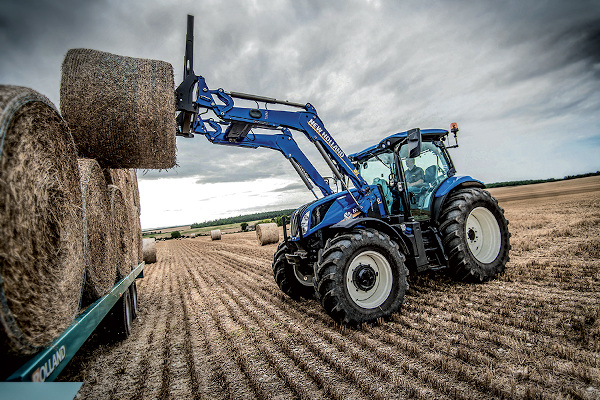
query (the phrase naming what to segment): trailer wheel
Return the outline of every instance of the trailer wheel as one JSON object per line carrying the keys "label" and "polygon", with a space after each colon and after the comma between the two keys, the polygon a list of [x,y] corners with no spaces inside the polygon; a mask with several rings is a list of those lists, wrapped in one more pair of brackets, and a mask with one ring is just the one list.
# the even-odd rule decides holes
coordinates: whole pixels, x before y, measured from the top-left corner
{"label": "trailer wheel", "polygon": [[326,312],[337,321],[352,325],[356,325],[389,316],[400,309],[408,286],[407,279],[408,271],[404,263],[405,257],[400,251],[398,244],[392,241],[388,235],[373,229],[361,229],[345,233],[328,240],[319,258],[316,275],[318,283],[316,290]]}
{"label": "trailer wheel", "polygon": [[138,315],[138,305],[137,288],[135,280],[134,281],[129,288],[131,301],[131,309],[132,319],[136,319]]}
{"label": "trailer wheel", "polygon": [[121,297],[113,307],[108,317],[110,320],[109,331],[114,339],[119,340],[124,340],[130,335],[133,318],[131,297],[129,289],[123,293]]}
{"label": "trailer wheel", "polygon": [[291,253],[286,242],[281,242],[278,246],[277,250],[274,255],[274,260],[272,265],[273,269],[273,274],[275,281],[280,289],[291,298],[297,300],[301,298],[312,298],[314,294],[313,276],[306,271],[302,271],[299,267],[294,264],[289,263],[285,255]]}
{"label": "trailer wheel", "polygon": [[442,209],[439,228],[442,238],[442,243],[449,260],[449,272],[455,279],[462,280],[486,281],[493,278],[498,274],[504,271],[509,258],[510,245],[509,240],[508,222],[504,216],[504,211],[498,204],[497,200],[486,191],[476,188],[467,188],[458,190],[447,199]]}

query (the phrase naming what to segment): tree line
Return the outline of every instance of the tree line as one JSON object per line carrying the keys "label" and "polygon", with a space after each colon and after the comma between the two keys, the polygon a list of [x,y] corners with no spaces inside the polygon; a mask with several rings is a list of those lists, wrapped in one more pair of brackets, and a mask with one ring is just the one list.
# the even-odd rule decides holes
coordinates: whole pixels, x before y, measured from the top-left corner
{"label": "tree line", "polygon": [[486,183],[486,188],[506,187],[511,186],[518,186],[532,184],[552,182],[566,180],[581,178],[600,175],[600,171],[599,171],[576,175],[568,175],[561,179],[551,178],[547,179],[527,180],[511,181],[491,183]]}
{"label": "tree line", "polygon": [[250,214],[242,215],[231,217],[222,218],[204,222],[191,224],[192,229],[219,225],[234,224],[253,221],[258,220],[270,220],[274,218],[277,219],[277,217],[281,218],[282,215],[289,216],[295,209],[285,209],[287,210],[271,211]]}

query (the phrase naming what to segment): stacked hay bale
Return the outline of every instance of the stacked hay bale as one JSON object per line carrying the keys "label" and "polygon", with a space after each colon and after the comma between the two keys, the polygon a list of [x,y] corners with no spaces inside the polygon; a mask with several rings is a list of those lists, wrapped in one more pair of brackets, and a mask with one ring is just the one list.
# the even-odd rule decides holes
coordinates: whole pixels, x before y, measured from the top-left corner
{"label": "stacked hay bale", "polygon": [[[61,108],[64,120],[49,100],[31,89],[0,85],[0,235],[0,352],[3,361],[0,365],[0,380],[13,365],[8,360],[36,353],[63,332],[78,312],[82,301],[89,302],[105,293],[116,282],[115,266],[123,277],[143,258],[139,220],[139,195],[134,168],[169,168],[175,165],[175,103],[172,65],[160,61],[129,58],[91,50],[69,50],[64,62],[61,83]],[[108,184],[102,169],[122,170],[122,188]],[[122,261],[113,260],[119,253]]]}
{"label": "stacked hay bale", "polygon": [[117,236],[128,235],[119,239],[119,275],[124,274],[143,260],[143,251],[140,218],[140,207],[137,177],[134,168],[159,169],[172,168],[175,164],[175,111],[173,72],[171,64],[162,61],[125,57],[89,49],[73,49],[68,51],[62,66],[61,93],[61,111],[70,128],[80,156],[96,159],[103,168],[107,182],[120,190],[110,189],[112,214]]}
{"label": "stacked hay bale", "polygon": [[112,184],[118,187],[121,191],[125,200],[133,229],[132,244],[132,251],[134,255],[131,259],[134,264],[132,267],[143,261],[142,236],[140,218],[140,206],[138,185],[136,173],[134,169],[107,169],[106,173],[110,175]]}
{"label": "stacked hay bale", "polygon": [[162,61],[125,57],[89,49],[70,49],[63,62],[60,95],[61,111],[70,128],[78,148],[80,157],[96,158],[103,167],[114,168],[132,168],[161,169],[170,168],[175,165],[175,108],[173,70],[171,64]]}
{"label": "stacked hay bale", "polygon": [[210,232],[211,240],[221,240],[221,230],[219,229],[215,229],[217,230],[211,230]]}
{"label": "stacked hay bale", "polygon": [[156,249],[156,243],[155,238],[146,238],[142,240],[143,256],[143,261],[148,264],[157,262]]}
{"label": "stacked hay bale", "polygon": [[107,184],[102,170],[97,162],[91,159],[78,159],[82,197],[83,221],[83,235],[86,273],[85,288],[83,295],[83,304],[89,304],[106,294],[113,286],[117,277],[116,266],[117,246],[111,214],[111,203]]}
{"label": "stacked hay bale", "polygon": [[[78,311],[83,287],[84,261],[82,199],[75,147],[67,126],[52,103],[42,95],[30,89],[12,86],[0,86],[0,238],[0,323],[0,351],[5,356],[33,354],[50,342],[68,326]],[[3,358],[0,375],[11,365]]]}
{"label": "stacked hay bale", "polygon": [[265,223],[256,225],[256,233],[258,241],[261,246],[265,245],[279,242],[279,229],[276,223]]}
{"label": "stacked hay bale", "polygon": [[111,217],[112,225],[116,239],[116,247],[117,269],[119,278],[122,278],[130,273],[137,260],[137,252],[133,252],[133,242],[132,238],[134,234],[134,230],[131,215],[125,199],[119,187],[112,185],[108,185],[111,210]]}

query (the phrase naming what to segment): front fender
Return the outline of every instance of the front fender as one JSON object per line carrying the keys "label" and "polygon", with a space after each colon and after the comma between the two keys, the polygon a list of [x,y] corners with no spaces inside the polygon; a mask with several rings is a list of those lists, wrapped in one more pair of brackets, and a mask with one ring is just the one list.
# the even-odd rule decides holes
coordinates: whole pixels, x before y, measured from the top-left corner
{"label": "front fender", "polygon": [[388,235],[393,240],[397,242],[401,248],[401,251],[407,256],[412,254],[408,249],[413,247],[409,247],[407,241],[403,236],[403,234],[390,225],[383,221],[375,218],[363,217],[364,218],[347,219],[330,226],[328,229],[332,230],[347,231],[357,227],[362,227],[375,229]]}

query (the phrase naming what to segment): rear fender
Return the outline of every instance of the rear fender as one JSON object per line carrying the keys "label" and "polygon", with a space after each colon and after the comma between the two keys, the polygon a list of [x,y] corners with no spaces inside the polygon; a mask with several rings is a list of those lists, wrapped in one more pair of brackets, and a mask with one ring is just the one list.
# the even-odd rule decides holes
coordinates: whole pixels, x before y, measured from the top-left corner
{"label": "rear fender", "polygon": [[431,216],[432,214],[431,222],[437,223],[443,205],[447,197],[454,192],[459,189],[471,187],[481,188],[485,188],[485,185],[481,182],[469,176],[453,176],[453,177],[446,179],[440,186],[436,192],[434,200],[432,204]]}

